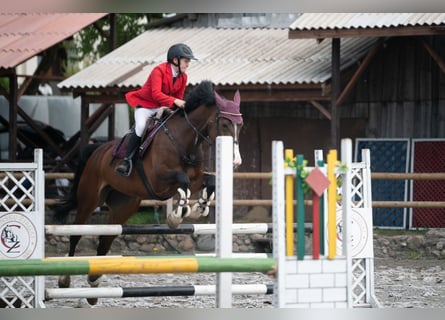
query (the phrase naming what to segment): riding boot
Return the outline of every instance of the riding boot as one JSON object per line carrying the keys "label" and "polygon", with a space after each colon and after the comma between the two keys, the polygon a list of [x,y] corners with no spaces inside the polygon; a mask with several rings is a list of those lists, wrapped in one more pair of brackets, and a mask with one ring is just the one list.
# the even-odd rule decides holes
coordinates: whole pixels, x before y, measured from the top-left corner
{"label": "riding boot", "polygon": [[115,171],[121,175],[125,177],[127,177],[131,174],[132,168],[132,159],[135,152],[140,143],[141,137],[137,136],[135,132],[132,132],[129,138],[129,140],[127,146],[126,154],[122,162],[116,166]]}

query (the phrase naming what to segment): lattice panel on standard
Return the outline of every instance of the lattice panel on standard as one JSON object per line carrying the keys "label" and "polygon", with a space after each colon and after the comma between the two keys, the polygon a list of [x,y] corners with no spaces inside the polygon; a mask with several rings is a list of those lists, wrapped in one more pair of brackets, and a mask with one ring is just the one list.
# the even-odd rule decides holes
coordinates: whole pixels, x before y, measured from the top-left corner
{"label": "lattice panel on standard", "polygon": [[26,171],[4,171],[0,179],[0,210],[8,212],[17,211],[28,212],[35,211],[35,183],[34,172]]}
{"label": "lattice panel on standard", "polygon": [[[44,254],[44,190],[43,153],[42,149],[34,149],[34,163],[0,163],[0,259],[16,259],[43,258]],[[44,291],[44,277],[0,277],[0,308],[32,308],[43,307]]]}
{"label": "lattice panel on standard", "polygon": [[[445,172],[445,140],[440,139],[412,139],[412,173],[436,173]],[[411,182],[412,184],[412,201],[445,201],[445,180],[415,180]],[[412,208],[410,218],[410,228],[445,228],[445,208]]]}
{"label": "lattice panel on standard", "polygon": [[35,290],[35,277],[0,277],[0,306],[3,308],[34,308]]}
{"label": "lattice panel on standard", "polygon": [[[361,162],[361,149],[369,149],[371,157],[371,172],[377,172],[400,173],[407,173],[409,166],[409,139],[356,139],[355,156],[355,161]],[[373,201],[407,201],[408,197],[408,184],[407,180],[392,180],[390,179],[380,180],[372,179],[372,195]],[[397,228],[406,228],[406,208],[373,208],[373,226]]]}

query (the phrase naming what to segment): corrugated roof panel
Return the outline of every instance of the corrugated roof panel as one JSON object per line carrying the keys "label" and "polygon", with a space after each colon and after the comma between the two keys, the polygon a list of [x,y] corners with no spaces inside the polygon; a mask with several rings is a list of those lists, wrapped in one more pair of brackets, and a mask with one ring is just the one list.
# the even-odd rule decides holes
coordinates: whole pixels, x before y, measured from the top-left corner
{"label": "corrugated roof panel", "polygon": [[[147,31],[100,59],[95,63],[59,84],[60,88],[104,88],[111,85],[121,87],[141,86],[154,66],[166,59],[166,53],[171,44],[182,42],[187,43],[199,61],[192,61],[188,71],[189,83],[194,85],[206,79],[220,85],[255,84],[277,84],[318,83],[330,78],[331,45],[329,39],[319,43],[312,39],[288,40],[288,29],[234,29],[212,28],[171,28],[169,29],[155,29]],[[370,39],[351,39],[342,39],[342,59],[349,64],[359,59],[376,40]]]}
{"label": "corrugated roof panel", "polygon": [[289,27],[290,30],[306,30],[329,29],[345,29],[368,28],[375,28],[424,25],[445,25],[445,13],[305,13],[297,18]]}
{"label": "corrugated roof panel", "polygon": [[55,44],[71,36],[95,21],[107,15],[107,13],[0,13],[0,68],[12,68],[25,61]]}

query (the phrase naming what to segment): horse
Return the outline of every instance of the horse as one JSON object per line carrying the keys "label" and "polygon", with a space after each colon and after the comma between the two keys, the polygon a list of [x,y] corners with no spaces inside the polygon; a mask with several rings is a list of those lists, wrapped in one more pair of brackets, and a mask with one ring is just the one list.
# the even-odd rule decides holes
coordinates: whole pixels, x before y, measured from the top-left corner
{"label": "horse", "polygon": [[[158,129],[145,153],[133,157],[135,170],[127,177],[120,176],[114,169],[115,158],[113,151],[121,140],[116,140],[100,144],[88,145],[80,157],[69,196],[55,208],[53,217],[56,222],[66,223],[69,211],[78,208],[73,224],[85,224],[97,206],[106,205],[109,209],[108,224],[123,224],[137,211],[142,199],[153,199],[164,200],[177,196],[178,200],[175,209],[167,212],[167,222],[170,228],[176,228],[185,217],[197,218],[208,215],[210,202],[215,196],[214,178],[204,173],[204,156],[203,147],[208,146],[212,151],[217,135],[233,136],[233,167],[238,167],[242,162],[239,150],[239,134],[243,124],[243,120],[240,110],[240,94],[238,89],[235,93],[233,100],[226,99],[217,93],[212,82],[204,80],[187,95],[184,109],[177,109],[158,124]],[[106,256],[116,236],[100,236],[96,256]],[[68,256],[74,256],[76,248],[81,236],[71,235],[69,241],[69,249]],[[97,287],[101,275],[88,275],[88,281],[91,286]],[[60,276],[59,287],[70,287],[69,276]],[[200,197],[194,205],[190,206],[190,197],[195,194]],[[92,298],[91,304],[95,303]]]}

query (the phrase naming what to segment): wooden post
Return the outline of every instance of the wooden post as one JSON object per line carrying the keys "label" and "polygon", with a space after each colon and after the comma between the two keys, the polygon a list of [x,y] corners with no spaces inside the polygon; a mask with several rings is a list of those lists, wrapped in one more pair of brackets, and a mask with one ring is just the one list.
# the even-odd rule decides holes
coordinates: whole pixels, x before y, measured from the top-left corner
{"label": "wooden post", "polygon": [[332,75],[331,80],[331,134],[331,148],[336,149],[338,148],[340,132],[339,119],[337,109],[337,99],[339,95],[340,89],[340,38],[332,38],[332,65],[331,71]]}

